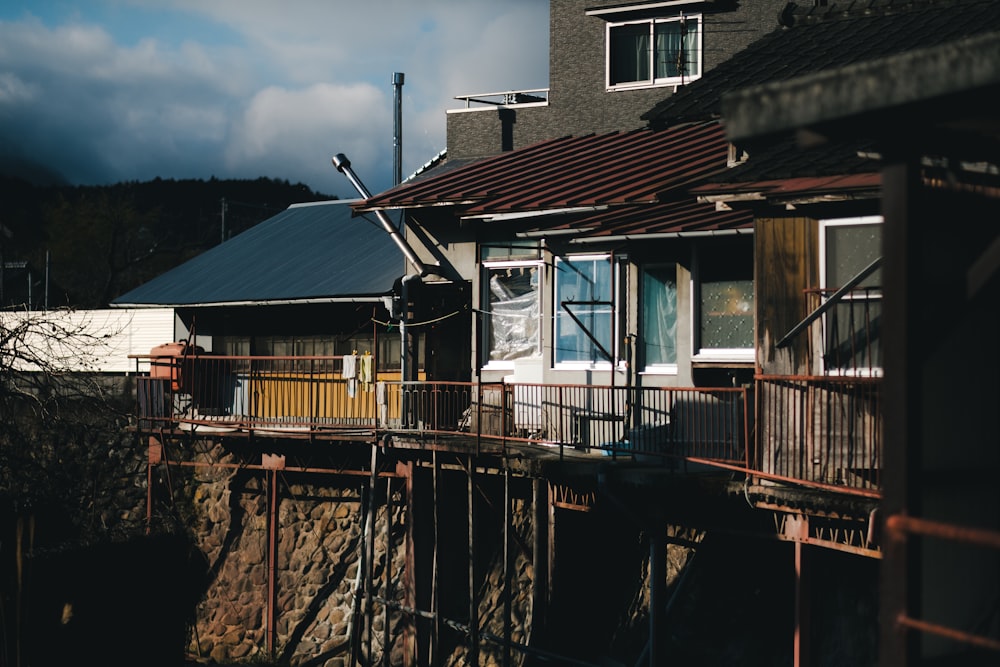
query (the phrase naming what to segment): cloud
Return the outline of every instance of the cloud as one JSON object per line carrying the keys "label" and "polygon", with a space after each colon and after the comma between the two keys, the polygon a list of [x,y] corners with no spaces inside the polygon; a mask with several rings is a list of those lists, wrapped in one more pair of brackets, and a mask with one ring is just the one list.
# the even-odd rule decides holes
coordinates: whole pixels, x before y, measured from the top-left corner
{"label": "cloud", "polygon": [[86,3],[67,15],[33,15],[29,4],[16,20],[0,20],[0,157],[28,158],[57,170],[73,183],[92,184],[156,178],[256,178],[260,176],[300,181],[321,192],[353,197],[357,194],[330,165],[331,155],[343,151],[372,192],[389,186],[392,173],[392,72],[403,72],[403,172],[409,174],[445,147],[445,110],[458,106],[454,95],[547,86],[547,10],[539,0],[513,0],[509,2],[433,0],[344,3],[310,0],[275,3],[262,0],[124,0],[112,4]]}
{"label": "cloud", "polygon": [[358,196],[343,185],[330,162],[334,153],[345,153],[360,165],[373,165],[383,161],[391,148],[391,135],[384,132],[392,127],[390,108],[386,93],[367,83],[356,83],[348,85],[320,84],[301,89],[267,88],[254,95],[234,127],[227,144],[225,158],[228,169],[235,173],[245,170],[247,165],[269,164],[271,173],[297,174],[312,183],[330,183],[322,192],[344,191],[342,197]]}

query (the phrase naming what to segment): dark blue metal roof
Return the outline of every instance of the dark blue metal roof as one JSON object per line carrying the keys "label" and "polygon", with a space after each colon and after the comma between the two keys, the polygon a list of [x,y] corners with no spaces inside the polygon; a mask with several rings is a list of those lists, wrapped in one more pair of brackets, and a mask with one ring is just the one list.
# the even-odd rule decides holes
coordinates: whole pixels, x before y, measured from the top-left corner
{"label": "dark blue metal roof", "polygon": [[406,272],[403,254],[390,236],[376,220],[353,216],[348,201],[335,200],[308,204],[298,204],[180,265],[114,300],[114,306],[172,306],[372,298],[390,293],[395,280]]}

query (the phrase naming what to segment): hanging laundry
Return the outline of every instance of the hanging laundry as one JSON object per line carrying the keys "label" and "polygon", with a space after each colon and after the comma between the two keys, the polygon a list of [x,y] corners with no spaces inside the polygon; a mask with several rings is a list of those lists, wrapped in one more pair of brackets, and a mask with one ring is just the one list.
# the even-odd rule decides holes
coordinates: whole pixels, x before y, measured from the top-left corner
{"label": "hanging laundry", "polygon": [[358,378],[364,391],[369,392],[373,390],[374,375],[373,358],[369,352],[358,358]]}
{"label": "hanging laundry", "polygon": [[384,381],[378,381],[375,386],[376,402],[379,409],[380,424],[384,429],[388,424],[387,386],[385,381]]}
{"label": "hanging laundry", "polygon": [[354,398],[356,393],[357,375],[357,354],[343,355],[342,376],[346,381],[347,394],[349,398]]}

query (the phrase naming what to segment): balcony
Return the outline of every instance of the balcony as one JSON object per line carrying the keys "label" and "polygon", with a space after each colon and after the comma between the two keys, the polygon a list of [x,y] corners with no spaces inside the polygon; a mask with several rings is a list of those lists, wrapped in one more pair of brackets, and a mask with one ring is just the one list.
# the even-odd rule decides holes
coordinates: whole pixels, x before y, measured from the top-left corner
{"label": "balcony", "polygon": [[398,372],[374,372],[372,377],[344,377],[343,357],[264,357],[201,354],[175,357],[136,357],[137,363],[151,369],[137,379],[136,430],[146,434],[187,433],[216,437],[274,437],[328,441],[357,440],[373,442],[389,435],[396,443],[417,442],[463,451],[505,451],[512,448],[539,456],[591,456],[606,460],[673,468],[740,472],[766,482],[797,484],[871,496],[878,494],[881,463],[879,384],[878,377],[758,377],[753,388],[641,388],[620,386],[400,381]]}

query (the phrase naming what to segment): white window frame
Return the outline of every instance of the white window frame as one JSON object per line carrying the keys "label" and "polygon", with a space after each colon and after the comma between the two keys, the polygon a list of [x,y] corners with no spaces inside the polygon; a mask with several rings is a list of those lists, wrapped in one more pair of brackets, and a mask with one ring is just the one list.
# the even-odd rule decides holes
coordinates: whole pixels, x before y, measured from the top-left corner
{"label": "white window frame", "polygon": [[[629,90],[682,85],[701,78],[704,66],[703,49],[704,22],[702,14],[680,14],[676,16],[612,22],[606,24],[605,57],[605,79],[607,91]],[[697,65],[697,73],[668,77],[656,77],[655,49],[650,49],[649,64],[650,77],[646,79],[617,83],[612,83],[612,34],[615,29],[629,25],[648,25],[650,44],[655,43],[655,28],[657,24],[682,22],[680,21],[696,21],[697,29],[695,33],[695,47],[693,51]]]}
{"label": "white window frame", "polygon": [[[487,299],[481,302],[480,308],[483,312],[483,317],[493,317],[489,310],[490,305],[487,294],[489,289],[488,282],[491,271],[495,269],[520,268],[536,268],[538,277],[538,285],[536,291],[538,319],[536,347],[538,351],[538,355],[524,358],[531,359],[541,359],[542,355],[542,309],[544,289],[543,281],[544,275],[544,263],[540,258],[529,260],[490,260],[481,262],[481,299]],[[485,334],[488,329],[484,328],[484,332],[481,338],[484,355],[482,370],[509,370],[514,368],[515,360],[496,360],[488,358],[493,350]],[[491,322],[488,326],[493,327]]]}
{"label": "white window frame", "polygon": [[[883,216],[877,215],[840,218],[824,219],[819,220],[819,263],[820,285],[822,290],[839,287],[828,285],[827,248],[827,229],[831,227],[848,226],[882,225],[884,221]],[[827,368],[824,360],[823,374],[833,376],[882,377],[883,368],[879,366],[874,366],[845,369],[839,368]],[[822,339],[825,346],[829,340],[827,316],[823,315],[822,320]],[[858,300],[865,298],[848,294],[843,297],[845,301]],[[871,300],[883,301],[883,294],[880,290],[877,296],[870,297]]]}
{"label": "white window frame", "polygon": [[552,285],[552,360],[553,368],[559,370],[610,370],[613,364],[606,360],[595,361],[585,360],[571,360],[559,361],[557,348],[559,339],[560,314],[562,309],[559,299],[559,263],[569,261],[608,261],[610,265],[611,293],[611,336],[609,352],[615,361],[616,366],[621,366],[620,351],[618,343],[620,336],[620,324],[618,316],[621,304],[622,258],[616,257],[609,253],[579,253],[555,257]]}

